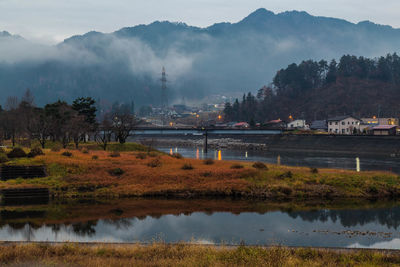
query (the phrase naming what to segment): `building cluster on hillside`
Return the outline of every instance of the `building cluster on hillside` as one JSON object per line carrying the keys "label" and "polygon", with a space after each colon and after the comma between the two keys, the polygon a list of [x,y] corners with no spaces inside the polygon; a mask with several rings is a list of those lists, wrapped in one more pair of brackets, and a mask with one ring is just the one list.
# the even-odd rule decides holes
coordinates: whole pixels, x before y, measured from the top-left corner
{"label": "building cluster on hillside", "polygon": [[[399,119],[397,118],[379,118],[375,117],[369,118],[358,118],[354,116],[346,115],[329,118],[326,120],[317,120],[310,122],[303,119],[294,119],[291,115],[288,122],[278,119],[265,122],[262,126],[271,129],[277,129],[291,131],[297,130],[310,131],[329,134],[342,135],[358,135],[362,134],[373,135],[395,135],[400,134]],[[230,122],[223,125],[232,128],[251,128],[250,124],[246,122]],[[260,126],[259,124],[254,126]]]}
{"label": "building cluster on hillside", "polygon": [[146,109],[146,112],[139,112],[139,116],[142,120],[150,125],[158,127],[163,126],[183,127],[206,126],[214,125],[222,121],[222,117],[224,105],[222,104],[203,104],[197,107],[193,107],[182,104],[176,104],[171,106],[163,108],[155,107],[150,107]]}
{"label": "building cluster on hillside", "polygon": [[309,124],[304,120],[294,120],[286,124],[286,130],[310,130],[340,135],[356,135],[360,134],[379,135],[393,135],[400,134],[399,119],[397,118],[379,118],[375,117],[369,118],[358,118],[354,116],[344,115],[330,118],[326,120],[319,120],[313,121]]}

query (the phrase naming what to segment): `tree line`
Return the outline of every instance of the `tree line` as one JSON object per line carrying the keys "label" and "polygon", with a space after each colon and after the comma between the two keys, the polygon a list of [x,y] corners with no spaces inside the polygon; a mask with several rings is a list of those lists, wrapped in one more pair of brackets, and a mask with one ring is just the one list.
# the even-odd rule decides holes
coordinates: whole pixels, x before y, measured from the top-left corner
{"label": "tree line", "polygon": [[14,147],[17,143],[24,144],[37,140],[44,149],[47,141],[60,142],[65,149],[72,141],[77,149],[81,142],[85,142],[91,139],[94,140],[106,150],[108,143],[114,140],[120,143],[125,143],[127,139],[131,134],[135,127],[139,122],[133,113],[133,107],[128,105],[113,105],[110,111],[99,113],[94,99],[90,97],[81,97],[74,100],[72,104],[59,100],[53,103],[46,104],[43,108],[35,105],[33,96],[29,88],[20,100],[18,97],[8,97],[6,101],[4,109],[0,107],[0,141],[6,140],[10,140]]}
{"label": "tree line", "polygon": [[[290,64],[287,68],[279,70],[274,77],[270,85],[259,89],[256,97],[250,93],[244,96],[240,102],[237,98],[233,103],[226,103],[224,111],[226,121],[257,121],[262,122],[280,117],[285,118],[289,115],[296,115],[305,119],[310,119],[330,115],[338,115],[334,112],[340,113],[357,114],[368,113],[377,106],[385,108],[385,104],[400,97],[400,57],[396,53],[373,59],[348,55],[342,56],[338,64],[335,59],[329,62],[324,60],[318,61],[310,60],[304,61],[299,64]],[[374,98],[367,99],[363,95],[375,95]],[[388,115],[397,111],[392,109],[387,111]],[[373,91],[382,91],[377,93]]]}

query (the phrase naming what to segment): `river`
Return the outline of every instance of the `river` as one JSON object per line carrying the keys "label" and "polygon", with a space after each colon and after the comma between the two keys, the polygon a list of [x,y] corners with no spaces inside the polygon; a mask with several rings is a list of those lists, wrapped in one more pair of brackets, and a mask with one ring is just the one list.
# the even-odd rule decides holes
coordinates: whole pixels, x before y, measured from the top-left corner
{"label": "river", "polygon": [[270,203],[223,199],[192,200],[132,199],[130,200],[115,200],[109,203],[54,203],[25,206],[0,206],[0,240],[4,241],[109,242],[125,243],[163,241],[168,243],[181,241],[205,244],[236,244],[302,246],[323,247],[400,249],[400,203],[394,202],[379,203],[373,202],[324,205],[316,204],[306,204],[302,206],[292,203]]}
{"label": "river", "polygon": [[359,162],[359,171],[370,171],[374,170],[394,172],[400,174],[400,157],[380,156],[356,156],[337,153],[338,154],[326,153],[328,154],[311,152],[305,153],[280,153],[265,151],[252,151],[225,149],[218,150],[210,148],[206,154],[202,148],[188,147],[157,147],[158,150],[168,153],[179,153],[188,158],[195,158],[199,159],[212,158],[216,160],[227,160],[250,161],[261,161],[266,163],[275,164],[279,163],[283,165],[294,166],[300,166],[322,168],[347,169],[352,170],[357,170],[357,162]]}

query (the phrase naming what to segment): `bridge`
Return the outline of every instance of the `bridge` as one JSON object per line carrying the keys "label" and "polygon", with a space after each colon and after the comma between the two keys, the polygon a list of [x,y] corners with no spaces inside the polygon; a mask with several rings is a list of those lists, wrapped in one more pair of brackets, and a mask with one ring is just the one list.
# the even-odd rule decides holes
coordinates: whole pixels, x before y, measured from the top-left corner
{"label": "bridge", "polygon": [[272,135],[281,134],[283,130],[277,129],[242,129],[220,128],[175,128],[171,127],[165,128],[148,128],[142,127],[144,128],[136,128],[134,131],[134,135],[151,135],[155,136],[160,135],[158,136],[173,135],[195,135],[193,136],[200,135]]}

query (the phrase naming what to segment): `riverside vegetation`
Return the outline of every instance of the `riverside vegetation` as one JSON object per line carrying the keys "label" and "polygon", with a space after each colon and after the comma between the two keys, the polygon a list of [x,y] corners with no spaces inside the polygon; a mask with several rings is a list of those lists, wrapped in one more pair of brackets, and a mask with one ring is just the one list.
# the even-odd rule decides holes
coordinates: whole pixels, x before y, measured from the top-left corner
{"label": "riverside vegetation", "polygon": [[[365,172],[357,172],[348,170],[322,169],[281,166],[269,164],[244,162],[199,160],[182,158],[179,154],[170,155],[153,150],[141,145],[132,143],[120,144],[110,144],[107,151],[96,150],[98,145],[89,143],[81,146],[81,150],[67,149],[58,149],[53,143],[51,148],[43,149],[44,155],[40,155],[36,148],[35,157],[17,157],[11,158],[4,164],[29,165],[43,165],[47,166],[48,177],[31,179],[25,179],[19,178],[0,182],[0,189],[11,188],[36,187],[48,187],[55,197],[95,196],[100,197],[137,197],[156,196],[179,197],[222,196],[271,199],[324,198],[334,199],[339,198],[363,198],[396,197],[400,195],[400,177],[394,173],[373,171]],[[7,161],[3,152],[1,159]],[[24,149],[28,156],[30,149]],[[11,151],[5,151],[9,156]]]}
{"label": "riverside vegetation", "polygon": [[349,250],[351,251],[322,249],[271,247],[267,248],[242,246],[236,247],[222,247],[181,244],[172,244],[156,243],[145,246],[139,245],[86,245],[66,243],[57,245],[41,244],[10,244],[0,246],[0,265],[23,266],[35,263],[39,266],[62,266],[66,265],[81,266],[201,266],[336,266],[400,266],[400,254],[394,252]]}

